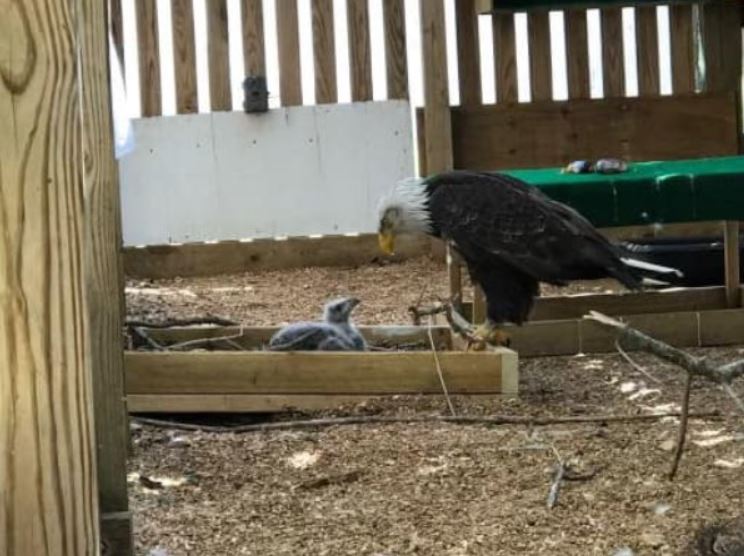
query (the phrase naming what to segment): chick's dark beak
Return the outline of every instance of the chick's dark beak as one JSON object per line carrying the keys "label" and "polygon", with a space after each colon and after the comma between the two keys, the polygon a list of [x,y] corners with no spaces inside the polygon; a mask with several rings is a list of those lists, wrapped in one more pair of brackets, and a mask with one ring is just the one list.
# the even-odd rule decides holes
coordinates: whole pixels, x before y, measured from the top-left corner
{"label": "chick's dark beak", "polygon": [[362,302],[357,298],[350,298],[347,300],[347,304],[350,311]]}

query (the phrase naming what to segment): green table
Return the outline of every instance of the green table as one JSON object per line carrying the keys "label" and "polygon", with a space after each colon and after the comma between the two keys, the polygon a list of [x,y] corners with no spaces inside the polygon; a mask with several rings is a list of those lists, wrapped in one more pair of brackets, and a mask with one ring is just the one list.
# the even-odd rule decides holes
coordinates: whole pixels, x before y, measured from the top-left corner
{"label": "green table", "polygon": [[744,156],[711,158],[675,161],[636,163],[630,165],[627,172],[619,174],[576,174],[562,173],[560,168],[525,170],[508,170],[503,172],[538,187],[547,195],[576,209],[597,227],[612,227],[667,223],[725,220],[744,220]]}

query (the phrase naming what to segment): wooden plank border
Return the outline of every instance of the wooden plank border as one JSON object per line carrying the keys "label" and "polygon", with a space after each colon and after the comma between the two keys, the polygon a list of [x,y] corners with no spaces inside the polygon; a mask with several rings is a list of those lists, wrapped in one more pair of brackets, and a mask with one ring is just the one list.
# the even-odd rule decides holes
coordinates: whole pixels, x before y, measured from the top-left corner
{"label": "wooden plank border", "polygon": [[400,237],[397,243],[395,256],[389,257],[381,253],[376,234],[362,234],[355,236],[333,235],[317,237],[291,237],[285,240],[261,239],[250,241],[226,241],[215,243],[193,243],[123,248],[125,275],[132,278],[159,278],[209,276],[232,273],[310,267],[354,266],[381,261],[396,262],[428,254],[431,248],[431,239],[424,237]]}
{"label": "wooden plank border", "polygon": [[[127,393],[141,395],[233,395],[324,395],[439,394],[442,389],[431,352],[289,352],[130,352],[125,355]],[[500,348],[491,351],[473,352],[444,351],[437,354],[450,394],[482,394],[515,393],[516,380],[512,375],[517,373],[517,354],[511,350]]]}

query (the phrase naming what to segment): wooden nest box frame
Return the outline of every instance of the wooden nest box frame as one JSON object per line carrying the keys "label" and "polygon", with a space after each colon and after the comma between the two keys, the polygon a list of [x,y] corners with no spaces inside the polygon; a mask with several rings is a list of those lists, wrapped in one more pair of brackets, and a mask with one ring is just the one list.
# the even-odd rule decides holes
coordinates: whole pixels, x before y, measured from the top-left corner
{"label": "wooden nest box frame", "polygon": [[[725,239],[725,286],[716,288],[684,288],[674,292],[544,298],[537,302],[532,321],[576,319],[589,309],[615,314],[731,309],[741,307],[739,268],[739,222],[744,214],[744,160],[739,156],[741,135],[742,6],[733,0],[673,3],[669,6],[673,94],[661,96],[656,2],[634,2],[639,96],[627,98],[625,87],[622,3],[605,1],[471,0],[457,2],[457,17],[460,105],[451,107],[448,99],[443,12],[439,2],[423,3],[422,12],[424,39],[425,106],[417,111],[420,174],[429,175],[452,169],[503,171],[540,187],[546,194],[576,208],[611,239],[636,239],[645,237],[723,235]],[[565,9],[568,101],[554,101],[551,61],[551,41],[548,9]],[[493,28],[497,104],[482,104],[479,65],[478,15],[489,14]],[[586,8],[600,8],[604,99],[591,99]],[[514,11],[527,11],[530,69],[531,102],[518,102]],[[559,168],[573,160],[605,158],[617,157],[632,161],[630,173],[613,176],[561,174]],[[451,297],[462,300],[461,262],[454,252],[447,255]],[[473,303],[462,305],[476,323],[486,317],[483,294],[476,290]]]}

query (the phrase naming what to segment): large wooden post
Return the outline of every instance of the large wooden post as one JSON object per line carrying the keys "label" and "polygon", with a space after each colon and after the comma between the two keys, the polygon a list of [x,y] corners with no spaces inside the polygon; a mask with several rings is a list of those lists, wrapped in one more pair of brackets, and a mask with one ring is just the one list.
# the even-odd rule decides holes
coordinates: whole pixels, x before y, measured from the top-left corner
{"label": "large wooden post", "polygon": [[79,4],[54,0],[31,0],[3,4],[0,20],[0,204],[0,445],[0,554],[10,556],[97,555],[99,535],[88,316],[86,304],[84,256],[85,250],[83,128],[79,82],[78,46],[80,23]]}
{"label": "large wooden post", "polygon": [[133,553],[132,524],[128,506],[126,471],[129,428],[125,397],[122,331],[124,302],[121,251],[121,221],[117,166],[114,155],[112,114],[110,89],[106,2],[99,0],[79,0],[83,19],[81,40],[82,90],[85,172],[86,263],[86,290],[90,323],[91,356],[95,415],[102,553],[106,555],[129,555]]}

